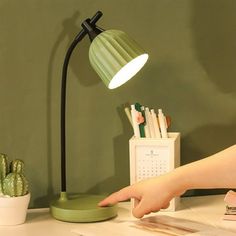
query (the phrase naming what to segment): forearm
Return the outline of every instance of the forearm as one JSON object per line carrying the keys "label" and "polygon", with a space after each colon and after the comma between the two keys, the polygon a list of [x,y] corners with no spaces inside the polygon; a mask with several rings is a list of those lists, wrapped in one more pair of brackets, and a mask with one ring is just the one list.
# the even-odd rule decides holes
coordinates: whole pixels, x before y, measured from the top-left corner
{"label": "forearm", "polygon": [[220,152],[208,157],[203,159],[180,167],[176,169],[173,173],[174,177],[179,185],[179,187],[183,192],[190,189],[228,188],[236,188],[236,144]]}
{"label": "forearm", "polygon": [[146,214],[160,210],[161,208],[165,208],[173,197],[181,195],[186,191],[190,189],[211,188],[236,188],[236,145],[231,147],[204,159],[182,166],[167,174],[157,177],[144,180],[122,189],[118,192],[114,193],[99,203],[99,206],[105,206],[132,198],[136,199],[137,204],[133,210],[133,215],[139,218]]}

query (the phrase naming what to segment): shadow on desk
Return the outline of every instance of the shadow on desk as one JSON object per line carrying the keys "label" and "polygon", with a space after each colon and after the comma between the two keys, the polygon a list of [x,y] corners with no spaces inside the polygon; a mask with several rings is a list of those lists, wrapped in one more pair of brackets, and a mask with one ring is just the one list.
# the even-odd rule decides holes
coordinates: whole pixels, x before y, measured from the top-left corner
{"label": "shadow on desk", "polygon": [[42,209],[37,209],[39,210],[31,209],[29,210],[27,214],[26,221],[25,223],[27,224],[28,223],[38,222],[45,221],[45,219],[50,219],[51,217],[50,213],[49,215],[49,210],[48,208],[44,208]]}

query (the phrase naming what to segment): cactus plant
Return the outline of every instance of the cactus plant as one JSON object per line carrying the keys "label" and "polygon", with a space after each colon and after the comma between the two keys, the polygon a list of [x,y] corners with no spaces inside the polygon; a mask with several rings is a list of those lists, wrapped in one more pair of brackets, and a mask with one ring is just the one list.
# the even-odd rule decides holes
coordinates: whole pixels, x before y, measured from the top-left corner
{"label": "cactus plant", "polygon": [[0,153],[0,177],[1,179],[5,178],[8,173],[8,158],[6,154],[4,154]]}
{"label": "cactus plant", "polygon": [[0,154],[0,194],[7,195],[13,197],[22,196],[28,193],[28,182],[25,176],[24,175],[24,162],[21,160],[17,159],[11,162],[10,167],[10,171],[8,174],[8,159],[6,155],[4,154]]}
{"label": "cactus plant", "polygon": [[3,181],[3,191],[5,195],[8,195],[12,197],[18,196],[22,196],[28,193],[28,182],[23,174],[15,173],[9,173]]}
{"label": "cactus plant", "polygon": [[18,159],[16,159],[12,161],[10,165],[10,172],[15,173],[23,174],[24,168],[24,162]]}
{"label": "cactus plant", "polygon": [[3,179],[7,176],[8,172],[8,158],[6,154],[4,154],[0,153],[0,194],[3,194],[3,188],[2,190],[3,183]]}

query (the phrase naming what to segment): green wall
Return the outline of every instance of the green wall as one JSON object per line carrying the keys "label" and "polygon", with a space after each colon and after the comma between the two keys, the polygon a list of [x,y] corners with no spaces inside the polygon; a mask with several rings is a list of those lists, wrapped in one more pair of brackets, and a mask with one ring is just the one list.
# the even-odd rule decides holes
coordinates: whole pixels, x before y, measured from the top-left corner
{"label": "green wall", "polygon": [[[0,9],[0,152],[7,153],[10,158],[22,158],[26,164],[26,173],[29,179],[32,196],[31,207],[47,207],[49,202],[60,190],[60,125],[59,121],[61,69],[66,49],[74,37],[79,32],[81,22],[99,10],[103,11],[104,15],[100,21],[100,26],[106,29],[114,28],[126,31],[140,43],[150,54],[149,62],[141,72],[125,86],[111,91],[106,88],[91,68],[88,61],[89,40],[85,39],[75,50],[70,62],[68,86],[68,110],[67,114],[68,128],[67,132],[68,174],[68,192],[86,192],[107,193],[129,184],[128,140],[132,135],[132,130],[123,111],[123,104],[138,101],[143,104],[156,109],[161,108],[172,117],[172,131],[181,131],[181,163],[183,164],[200,159],[235,143],[236,135],[236,108],[235,104],[236,92],[236,68],[235,64],[236,46],[236,1],[232,0],[128,0],[111,1],[101,0],[0,0]],[[202,191],[193,191],[188,194],[202,194]]]}

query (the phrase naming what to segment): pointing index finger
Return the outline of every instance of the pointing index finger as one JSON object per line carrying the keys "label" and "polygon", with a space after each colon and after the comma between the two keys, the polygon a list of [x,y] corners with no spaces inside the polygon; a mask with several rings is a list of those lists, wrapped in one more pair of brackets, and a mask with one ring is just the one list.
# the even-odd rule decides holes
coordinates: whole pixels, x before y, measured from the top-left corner
{"label": "pointing index finger", "polygon": [[124,188],[119,191],[112,194],[103,200],[97,205],[101,206],[106,206],[118,203],[119,202],[127,200],[131,198],[132,196],[130,187],[125,187],[127,188]]}

